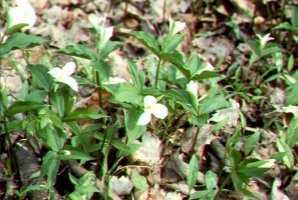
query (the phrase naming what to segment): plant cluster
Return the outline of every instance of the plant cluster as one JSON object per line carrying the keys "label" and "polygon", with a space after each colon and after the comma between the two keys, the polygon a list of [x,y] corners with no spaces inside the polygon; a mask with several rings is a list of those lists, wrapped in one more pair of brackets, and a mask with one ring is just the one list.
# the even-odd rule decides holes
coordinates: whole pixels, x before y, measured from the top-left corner
{"label": "plant cluster", "polygon": [[[168,31],[165,37],[156,37],[147,32],[137,31],[125,34],[138,41],[151,52],[151,65],[145,70],[140,70],[134,59],[127,57],[131,82],[111,83],[109,56],[113,51],[125,47],[121,41],[112,41],[113,27],[105,27],[105,21],[92,14],[89,17],[90,29],[94,35],[95,48],[81,44],[71,44],[57,51],[72,58],[73,62],[62,63],[57,67],[49,66],[45,64],[32,64],[27,49],[39,45],[46,46],[48,39],[28,33],[28,29],[35,25],[36,18],[34,10],[27,1],[16,1],[17,7],[6,6],[7,21],[3,32],[1,32],[0,59],[5,59],[12,51],[21,50],[27,53],[26,69],[30,75],[24,82],[18,96],[11,100],[5,84],[1,82],[0,107],[1,154],[7,153],[6,171],[2,176],[11,177],[16,170],[14,146],[28,146],[39,151],[41,168],[29,177],[39,181],[14,189],[13,193],[14,197],[25,197],[29,191],[45,191],[47,199],[55,199],[58,173],[64,168],[68,168],[67,175],[74,189],[64,196],[70,199],[90,199],[96,194],[105,198],[120,199],[113,185],[113,176],[121,167],[121,160],[127,159],[144,145],[138,141],[148,135],[161,138],[165,144],[170,144],[170,138],[182,125],[197,131],[187,160],[189,166],[185,176],[189,192],[184,195],[191,199],[217,199],[226,189],[227,184],[232,183],[232,188],[246,196],[257,199],[256,195],[247,186],[253,179],[268,185],[260,177],[269,170],[284,166],[288,172],[293,174],[296,170],[297,158],[296,151],[298,139],[297,128],[298,124],[297,97],[298,90],[297,75],[294,71],[295,63],[295,55],[289,52],[276,43],[269,33],[265,35],[256,35],[255,41],[245,41],[251,48],[249,67],[258,69],[262,73],[247,87],[238,82],[242,75],[241,68],[232,64],[227,75],[222,74],[210,63],[203,60],[195,53],[188,55],[179,50],[179,46],[185,38],[185,23],[170,19]],[[199,162],[203,155],[195,150],[205,125],[211,125],[210,134],[220,137],[225,136],[222,142],[224,151],[220,174],[209,170],[205,170],[203,182],[199,177]],[[252,118],[245,109],[245,105],[264,101],[264,92],[268,84],[282,83],[287,95],[284,102],[273,104],[273,116],[282,120],[271,121],[268,119],[262,128],[249,127],[248,123]],[[78,106],[77,97],[84,88],[97,94],[99,110]],[[270,133],[276,150],[264,160],[255,151],[259,143],[266,138]],[[139,190],[149,187],[148,180],[135,169],[126,174],[133,183],[130,189]],[[287,30],[297,46],[297,19],[292,19],[291,23],[283,23],[273,28],[277,30]],[[222,88],[221,83],[229,77],[230,85]],[[89,63],[78,70],[83,59]],[[20,135],[21,139],[13,140],[15,135]],[[204,88],[204,92],[200,92],[198,88]],[[122,177],[122,182],[130,181]],[[109,109],[107,103],[114,108]],[[297,7],[294,13],[297,17]],[[269,132],[274,129],[277,133]]]}

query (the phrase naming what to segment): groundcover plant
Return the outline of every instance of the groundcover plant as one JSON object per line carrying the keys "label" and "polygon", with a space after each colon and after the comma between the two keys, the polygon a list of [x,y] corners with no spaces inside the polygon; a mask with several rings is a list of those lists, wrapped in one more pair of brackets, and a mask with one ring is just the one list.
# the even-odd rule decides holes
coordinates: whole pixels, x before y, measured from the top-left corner
{"label": "groundcover plant", "polygon": [[[298,199],[297,189],[298,95],[297,71],[298,11],[295,1],[215,1],[211,0],[193,1],[163,0],[114,2],[110,1],[43,1],[25,0],[1,1],[0,77],[0,195],[2,199],[191,199]],[[59,38],[64,31],[72,30]]]}

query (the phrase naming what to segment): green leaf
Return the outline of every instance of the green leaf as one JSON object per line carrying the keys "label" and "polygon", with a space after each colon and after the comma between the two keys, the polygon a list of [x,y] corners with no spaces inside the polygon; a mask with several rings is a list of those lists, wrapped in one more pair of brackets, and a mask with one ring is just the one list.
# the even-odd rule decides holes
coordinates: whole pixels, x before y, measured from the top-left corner
{"label": "green leaf", "polygon": [[63,149],[59,150],[58,154],[60,159],[63,160],[76,160],[85,161],[94,160],[94,158],[89,155],[85,153],[80,151],[79,149],[72,147],[64,147]]}
{"label": "green leaf", "polygon": [[100,77],[98,77],[101,85],[102,85],[104,81],[108,81],[110,76],[110,67],[108,63],[102,60],[97,60],[93,62],[92,61],[92,65],[94,68],[98,73],[97,75]]}
{"label": "green leaf", "polygon": [[248,41],[245,41],[252,49],[255,54],[259,56],[261,55],[261,51],[260,46],[255,42],[250,40],[246,40]]}
{"label": "green leaf", "polygon": [[192,79],[197,80],[201,80],[205,79],[218,77],[221,76],[221,75],[214,71],[203,71],[199,74],[195,75]]}
{"label": "green leaf", "polygon": [[287,93],[286,102],[286,106],[293,105],[297,105],[298,103],[298,97],[297,99],[298,93],[298,83],[296,83],[296,84],[289,87]]}
{"label": "green leaf", "polygon": [[291,22],[292,26],[297,28],[298,26],[298,8],[296,3],[296,7],[294,4],[292,7],[292,13]]}
{"label": "green leaf", "polygon": [[47,91],[43,90],[35,90],[33,91],[29,94],[28,95],[25,100],[26,101],[36,102],[39,103],[43,103],[48,94]]}
{"label": "green leaf", "polygon": [[294,66],[294,59],[293,54],[291,54],[288,60],[287,67],[288,72],[291,72]]}
{"label": "green leaf", "polygon": [[200,114],[207,114],[216,111],[216,110],[224,108],[230,106],[229,101],[228,103],[222,95],[216,95],[214,96],[210,96],[204,99],[202,102],[201,106],[199,106],[199,110]]}
{"label": "green leaf", "polygon": [[69,45],[67,46],[63,49],[59,49],[57,52],[62,54],[74,56],[91,60],[96,60],[96,55],[87,47],[83,45],[79,44],[75,44],[73,45]]}
{"label": "green leaf", "polygon": [[128,34],[134,37],[142,43],[148,48],[156,55],[159,57],[160,53],[159,43],[157,41],[152,35],[146,32],[139,31],[137,32],[132,32]]}
{"label": "green leaf", "polygon": [[245,142],[244,145],[244,152],[245,156],[248,156],[252,151],[258,143],[260,136],[260,132],[255,132],[255,133],[248,137]]}
{"label": "green leaf", "polygon": [[294,118],[293,118],[290,123],[289,122],[288,129],[286,131],[286,141],[287,145],[291,148],[295,148],[293,147],[297,144],[298,140],[298,119]]}
{"label": "green leaf", "polygon": [[274,47],[269,47],[265,49],[261,52],[261,56],[264,57],[268,55],[274,54],[279,52],[283,52],[284,51],[280,48],[276,46],[272,46]]}
{"label": "green leaf", "polygon": [[276,139],[276,145],[279,152],[285,152],[286,154],[287,155],[283,157],[283,161],[286,166],[290,169],[292,170],[294,166],[294,157],[291,151],[291,150],[288,145],[279,139]]}
{"label": "green leaf", "polygon": [[193,155],[190,160],[189,164],[189,168],[186,179],[187,184],[189,188],[189,190],[190,192],[195,185],[198,177],[198,165],[199,165],[198,161],[196,157],[196,155]]}
{"label": "green leaf", "polygon": [[12,26],[5,30],[5,35],[11,35],[19,31],[23,28],[27,26],[29,24],[23,23],[19,24],[17,24],[13,26]]}
{"label": "green leaf", "polygon": [[185,64],[183,60],[183,56],[179,51],[175,50],[174,51],[173,53],[161,53],[163,54],[159,57],[165,61],[169,62],[178,68],[178,69],[185,77],[189,79],[190,77],[189,71],[185,68]]}
{"label": "green leaf", "polygon": [[44,104],[35,102],[25,101],[15,101],[15,102],[11,104],[9,108],[8,108],[6,112],[6,116],[11,116],[20,113],[22,113],[30,111],[37,109],[39,109],[45,106]]}
{"label": "green leaf", "polygon": [[145,177],[140,175],[136,169],[133,169],[132,173],[131,174],[130,178],[134,187],[138,190],[146,189],[148,188],[147,181]]}
{"label": "green leaf", "polygon": [[52,151],[48,151],[48,152],[43,158],[41,169],[41,177],[45,177],[43,176],[47,175],[47,182],[48,186],[52,187],[55,184],[58,170],[60,162],[60,161],[56,152]]}
{"label": "green leaf", "polygon": [[97,112],[91,109],[87,108],[78,108],[68,115],[64,117],[63,116],[63,121],[65,122],[81,120],[95,119],[99,119],[107,116],[100,114]]}
{"label": "green leaf", "polygon": [[173,36],[168,40],[165,40],[162,44],[162,51],[166,53],[169,53],[176,49],[181,42],[185,39],[185,34],[177,34]]}
{"label": "green leaf", "polygon": [[217,175],[213,172],[211,171],[207,171],[204,177],[207,190],[210,191],[215,190],[213,189],[218,189],[217,182],[218,184],[218,179]]}
{"label": "green leaf", "polygon": [[139,93],[137,87],[129,83],[120,83],[122,84],[117,84],[109,85],[105,86],[105,89],[109,92],[113,94],[112,99],[120,103],[128,103],[140,105],[143,99],[143,98]]}
{"label": "green leaf", "polygon": [[126,111],[124,117],[124,121],[126,133],[126,135],[128,139],[127,144],[131,144],[130,143],[144,134],[146,129],[146,126],[141,126],[137,125],[138,119],[140,115],[140,112],[139,112],[134,109],[130,110],[129,109],[128,114]]}
{"label": "green leaf", "polygon": [[294,28],[295,27],[291,27],[293,26],[288,22],[284,22],[282,23],[281,23],[273,28],[274,29],[279,29],[292,31]]}
{"label": "green leaf", "polygon": [[129,59],[128,65],[128,69],[130,73],[131,79],[132,77],[133,82],[138,89],[139,93],[141,93],[143,86],[144,88],[145,80],[145,75],[143,71],[139,71],[138,67],[135,62],[131,59]]}
{"label": "green leaf", "polygon": [[24,49],[35,46],[44,44],[44,43],[48,41],[45,38],[37,36],[24,34],[25,33],[15,33],[9,37],[4,44],[0,44],[0,57],[16,49]]}
{"label": "green leaf", "polygon": [[142,144],[133,144],[133,143],[126,145],[128,144],[122,143],[124,142],[117,140],[115,140],[111,142],[111,145],[120,151],[120,155],[123,156],[127,156],[133,153],[139,149],[141,146],[142,148]]}
{"label": "green leaf", "polygon": [[40,87],[48,91],[52,81],[52,77],[51,76],[48,72],[49,72],[48,68],[44,65],[28,65],[28,68],[31,73],[33,81],[33,82],[35,85]]}
{"label": "green leaf", "polygon": [[123,46],[123,43],[122,42],[114,41],[108,41],[105,46],[100,53],[100,55],[101,59],[102,59],[106,58],[109,54],[117,49],[122,46]]}

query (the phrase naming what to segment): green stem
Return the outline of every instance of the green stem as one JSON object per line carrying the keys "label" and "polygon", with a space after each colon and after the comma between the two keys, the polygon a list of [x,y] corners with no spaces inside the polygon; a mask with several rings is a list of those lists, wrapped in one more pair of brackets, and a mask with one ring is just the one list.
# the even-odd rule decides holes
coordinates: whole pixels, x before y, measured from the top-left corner
{"label": "green stem", "polygon": [[217,200],[219,197],[226,184],[227,184],[230,179],[232,174],[230,173],[224,180],[216,194],[214,198],[213,199],[213,200]]}
{"label": "green stem", "polygon": [[102,86],[99,73],[100,72],[96,71],[96,82],[98,86],[98,90],[97,90],[99,98],[99,103],[101,110],[103,107],[102,92]]}
{"label": "green stem", "polygon": [[[10,138],[10,134],[7,127],[6,114],[4,114],[3,119],[4,130],[5,132],[6,138],[8,142],[8,146],[9,145],[7,149],[10,161],[10,169],[12,169],[13,163],[13,157],[11,149],[12,147],[12,143]],[[4,142],[3,145],[4,145],[3,149],[5,152],[6,147],[6,143],[4,138]]]}
{"label": "green stem", "polygon": [[159,87],[158,82],[160,69],[162,62],[162,61],[160,58],[158,64],[156,71],[155,86],[157,89]]}

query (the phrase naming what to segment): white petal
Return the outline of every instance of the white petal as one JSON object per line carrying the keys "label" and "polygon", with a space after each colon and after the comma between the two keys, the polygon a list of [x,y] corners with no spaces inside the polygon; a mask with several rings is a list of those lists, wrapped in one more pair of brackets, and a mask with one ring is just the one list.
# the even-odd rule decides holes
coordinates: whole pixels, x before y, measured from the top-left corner
{"label": "white petal", "polygon": [[163,119],[168,115],[168,111],[167,107],[161,104],[156,104],[153,109],[152,112],[153,115],[158,118]]}
{"label": "white petal", "polygon": [[184,28],[185,30],[186,24],[183,22],[178,21],[174,22],[174,27],[175,25],[174,31],[174,35],[179,32],[183,30]]}
{"label": "white petal", "polygon": [[198,94],[197,96],[198,87],[198,83],[193,81],[192,79],[186,86],[187,90],[193,94],[196,98],[197,100]]}
{"label": "white petal", "polygon": [[50,73],[54,78],[59,79],[57,78],[63,74],[63,73],[61,69],[57,67],[54,68],[49,71],[49,75]]}
{"label": "white petal", "polygon": [[75,70],[76,66],[77,65],[73,62],[69,62],[67,63],[66,63],[62,69],[64,77],[65,76],[69,76],[73,74]]}
{"label": "white petal", "polygon": [[156,98],[153,96],[145,96],[144,99],[144,103],[145,109],[149,107],[153,107],[157,102]]}
{"label": "white petal", "polygon": [[78,84],[76,80],[74,78],[70,77],[68,77],[64,78],[61,82],[62,82],[70,86],[74,91],[78,91]]}
{"label": "white petal", "polygon": [[150,122],[152,117],[150,112],[146,112],[145,110],[145,112],[141,114],[138,120],[137,125],[146,125]]}

